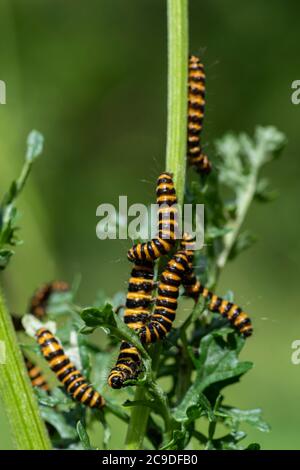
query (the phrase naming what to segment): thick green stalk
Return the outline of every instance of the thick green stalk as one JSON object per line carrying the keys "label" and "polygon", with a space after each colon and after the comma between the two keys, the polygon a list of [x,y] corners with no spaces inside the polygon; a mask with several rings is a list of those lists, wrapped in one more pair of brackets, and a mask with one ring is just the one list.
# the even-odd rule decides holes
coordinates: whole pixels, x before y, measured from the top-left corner
{"label": "thick green stalk", "polygon": [[[176,190],[178,202],[181,206],[183,202],[185,186],[186,154],[187,122],[187,75],[188,53],[188,0],[167,0],[168,28],[168,115],[167,138],[166,163],[166,169],[173,174]],[[141,406],[136,406],[132,408],[131,417],[126,438],[126,449],[141,449],[146,431],[149,413],[149,408]],[[156,369],[158,365],[160,353],[160,346],[156,344],[152,361],[152,366],[153,380],[156,373]],[[146,400],[146,391],[145,387],[139,386],[136,391],[134,401]]]}
{"label": "thick green stalk", "polygon": [[7,415],[10,429],[11,435],[15,444],[15,448],[19,450],[44,450],[51,449],[51,445],[43,422],[40,417],[37,403],[27,373],[14,329],[4,301],[2,292],[0,290],[0,351],[5,351],[5,357],[0,358],[0,398]]}
{"label": "thick green stalk", "polygon": [[175,185],[179,204],[182,204],[184,195],[186,166],[187,115],[187,98],[188,44],[188,0],[168,0],[168,121],[167,134],[166,167],[167,171],[172,172],[174,176]]}

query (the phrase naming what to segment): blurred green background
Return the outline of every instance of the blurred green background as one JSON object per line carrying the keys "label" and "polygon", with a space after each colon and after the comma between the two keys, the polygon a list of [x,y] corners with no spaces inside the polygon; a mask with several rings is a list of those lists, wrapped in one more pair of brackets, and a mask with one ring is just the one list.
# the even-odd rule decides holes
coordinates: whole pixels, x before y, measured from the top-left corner
{"label": "blurred green background", "polygon": [[[119,195],[128,195],[129,202],[152,202],[155,178],[164,167],[166,120],[166,6],[164,0],[99,0],[64,2],[56,0],[0,0],[0,79],[7,83],[7,104],[0,106],[0,183],[2,192],[19,170],[23,157],[27,133],[34,127],[45,135],[45,153],[35,167],[30,183],[21,198],[23,244],[2,279],[11,311],[23,312],[33,290],[43,281],[59,278],[72,281],[76,273],[83,274],[79,297],[82,303],[92,302],[98,289],[104,289],[109,295],[125,287],[129,269],[125,254],[129,243],[125,241],[101,241],[96,238],[96,207],[103,202],[117,204]],[[259,236],[259,242],[225,270],[219,289],[220,294],[232,288],[239,303],[251,314],[256,332],[244,349],[243,358],[254,361],[255,367],[239,384],[227,389],[226,402],[244,408],[261,407],[273,430],[268,434],[250,431],[249,439],[260,442],[265,449],[300,449],[299,411],[300,367],[291,364],[291,341],[300,338],[299,289],[300,256],[299,223],[300,136],[299,129],[300,107],[291,104],[291,82],[299,78],[299,22],[300,4],[295,0],[253,0],[249,2],[234,0],[190,0],[190,47],[192,52],[202,54],[207,70],[207,112],[205,126],[205,139],[211,152],[214,140],[229,130],[253,132],[255,125],[275,125],[287,135],[289,143],[282,159],[265,170],[281,196],[269,206],[254,205],[245,224]],[[5,417],[0,403],[0,449],[7,449],[12,445],[6,431]],[[122,445],[117,436],[116,446]]]}

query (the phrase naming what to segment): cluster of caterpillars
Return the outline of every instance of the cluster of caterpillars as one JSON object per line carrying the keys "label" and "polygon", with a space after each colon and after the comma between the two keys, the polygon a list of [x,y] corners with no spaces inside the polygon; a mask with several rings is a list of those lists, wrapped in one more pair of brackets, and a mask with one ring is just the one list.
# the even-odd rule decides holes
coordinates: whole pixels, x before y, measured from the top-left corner
{"label": "cluster of caterpillars", "polygon": [[[147,242],[134,245],[128,252],[128,260],[134,264],[129,281],[124,316],[124,321],[129,327],[137,332],[142,343],[147,344],[162,340],[169,334],[175,319],[180,286],[183,286],[185,295],[191,297],[196,303],[201,295],[207,300],[207,308],[213,312],[218,312],[225,318],[245,337],[252,335],[252,325],[249,317],[239,306],[216,295],[203,286],[196,276],[193,269],[194,253],[194,241],[188,234],[184,234],[176,252],[178,221],[178,213],[176,193],[171,173],[163,172],[158,179],[156,189],[156,200],[158,207],[158,231],[156,237]],[[48,329],[41,327],[36,333],[36,338],[43,356],[69,395],[75,400],[91,408],[101,409],[105,404],[103,397],[93,388],[65,353],[60,342]],[[205,104],[205,74],[203,65],[197,56],[191,56],[189,60],[188,83],[188,122],[187,161],[199,174],[207,175],[211,171],[212,165],[203,151],[201,141]],[[125,386],[127,381],[137,378],[141,368],[141,357],[138,350],[126,341],[122,341],[116,364],[111,371],[108,378],[108,385],[117,389]],[[29,310],[38,319],[44,318],[48,301],[53,292],[65,292],[70,288],[66,282],[54,281],[37,290],[31,300]],[[49,387],[40,368],[25,358],[29,376],[33,385],[49,391]],[[158,285],[153,307],[154,269],[156,260],[176,250],[159,276]]]}

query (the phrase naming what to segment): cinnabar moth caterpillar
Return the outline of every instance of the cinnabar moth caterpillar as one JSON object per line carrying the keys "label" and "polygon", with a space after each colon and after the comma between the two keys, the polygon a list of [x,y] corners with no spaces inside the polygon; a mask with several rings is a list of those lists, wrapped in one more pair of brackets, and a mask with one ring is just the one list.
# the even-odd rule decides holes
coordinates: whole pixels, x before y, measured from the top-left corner
{"label": "cinnabar moth caterpillar", "polygon": [[133,246],[128,252],[128,259],[132,262],[138,261],[142,262],[147,261],[152,261],[166,254],[171,250],[175,243],[178,220],[177,198],[172,176],[170,173],[165,172],[160,175],[157,181],[156,194],[157,198],[156,200],[159,207],[158,212],[159,225],[158,228],[158,236],[150,241],[145,243],[140,243]]}
{"label": "cinnabar moth caterpillar", "polygon": [[[137,330],[146,324],[149,318],[152,298],[154,267],[153,262],[146,262],[142,264],[135,264],[132,270],[129,282],[128,291],[126,301],[126,308],[124,314],[124,322],[131,328]],[[116,389],[123,386],[125,381],[136,378],[140,368],[141,360],[139,351],[129,343],[122,341],[118,358],[115,366],[111,371],[108,378],[108,385]]]}
{"label": "cinnabar moth caterpillar", "polygon": [[49,390],[49,386],[46,379],[45,378],[41,369],[39,366],[33,364],[29,359],[25,358],[25,363],[32,386],[40,388],[48,392]]}
{"label": "cinnabar moth caterpillar", "polygon": [[66,292],[70,290],[69,284],[63,281],[52,281],[42,286],[36,291],[31,299],[29,306],[29,312],[35,316],[40,319],[46,314],[47,305],[50,297],[53,293],[58,292]]}
{"label": "cinnabar moth caterpillar", "polygon": [[188,259],[186,255],[183,251],[177,251],[171,259],[162,273],[160,277],[154,311],[153,312],[149,323],[141,328],[139,332],[140,339],[144,343],[153,343],[164,338],[171,329],[175,318],[177,307],[177,300],[179,293],[179,287],[182,282],[183,277],[188,269]]}
{"label": "cinnabar moth caterpillar", "polygon": [[200,138],[201,133],[203,126],[203,122],[205,106],[205,79],[206,79],[203,65],[198,57],[192,55],[189,59],[188,90],[188,159],[188,163],[196,168],[199,173],[208,174],[211,170],[211,164],[209,161],[207,156],[203,153]]}
{"label": "cinnabar moth caterpillar", "polygon": [[[49,390],[49,386],[45,377],[44,376],[42,371],[40,367],[34,364],[27,358],[23,355],[25,363],[26,369],[27,369],[30,380],[33,387],[38,387],[48,392]],[[17,315],[12,315],[12,319],[14,327],[16,332],[22,331],[23,330],[23,326],[21,321],[21,317],[15,316]]]}
{"label": "cinnabar moth caterpillar", "polygon": [[185,234],[181,243],[181,247],[186,253],[189,263],[189,269],[183,280],[183,284],[186,295],[192,297],[196,303],[201,294],[208,302],[208,309],[214,312],[220,313],[224,318],[228,319],[233,326],[235,328],[245,337],[251,336],[253,330],[250,318],[247,313],[246,313],[236,304],[226,300],[214,294],[201,284],[196,277],[193,269],[194,249],[193,250],[194,243],[194,239]]}
{"label": "cinnabar moth caterpillar", "polygon": [[96,408],[100,409],[104,406],[105,402],[103,398],[87,381],[71,361],[65,353],[60,343],[48,329],[40,328],[36,333],[36,337],[42,353],[44,357],[48,362],[52,370],[56,375],[58,379],[63,385],[68,394],[75,400],[91,408]]}

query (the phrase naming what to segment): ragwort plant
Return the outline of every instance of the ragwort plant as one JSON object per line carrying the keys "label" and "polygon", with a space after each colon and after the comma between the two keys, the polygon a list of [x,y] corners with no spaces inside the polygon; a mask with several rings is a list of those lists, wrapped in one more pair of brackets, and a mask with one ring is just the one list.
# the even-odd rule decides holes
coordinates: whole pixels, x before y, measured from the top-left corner
{"label": "ragwort plant", "polygon": [[[125,447],[129,449],[149,448],[170,450],[184,449],[188,446],[201,449],[245,449],[242,441],[246,436],[242,425],[247,424],[265,432],[270,428],[263,420],[259,409],[242,410],[226,403],[226,386],[238,383],[243,375],[251,369],[252,363],[238,359],[246,341],[218,314],[210,314],[202,297],[194,306],[182,296],[181,305],[188,313],[161,343],[146,348],[141,344],[137,334],[127,327],[116,310],[123,301],[125,293],[117,292],[112,300],[102,294],[97,296],[91,307],[83,307],[76,304],[77,286],[69,291],[52,295],[47,308],[47,317],[65,348],[77,361],[83,374],[105,397],[106,405],[103,410],[91,410],[74,402],[54,380],[50,394],[36,388],[34,397],[10,318],[2,297],[0,304],[0,339],[6,344],[7,362],[0,366],[0,394],[8,415],[11,433],[18,449],[49,449],[50,443],[44,424],[46,424],[53,447],[63,449],[93,449],[89,435],[93,423],[100,422],[103,428],[102,441],[97,443],[98,449],[110,449],[111,414],[127,428]],[[205,248],[196,254],[197,274],[202,283],[215,291],[222,269],[255,241],[255,236],[242,228],[250,205],[255,201],[265,202],[273,199],[274,193],[269,190],[268,182],[260,177],[261,169],[278,156],[285,142],[284,135],[272,127],[257,127],[253,136],[227,134],[216,142],[211,152],[214,170],[206,180],[192,172],[185,176],[187,79],[188,39],[187,0],[168,0],[168,15],[169,78],[168,87],[168,128],[166,170],[173,172],[179,203],[205,204]],[[26,161],[21,176],[5,195],[0,208],[0,257],[1,269],[5,268],[13,254],[12,247],[16,242],[15,236],[17,211],[15,201],[24,185],[33,162],[42,151],[42,137],[34,131],[29,137]],[[143,369],[138,379],[130,381],[122,392],[107,388],[105,375],[117,356],[121,340],[126,340],[137,348],[141,354]],[[39,353],[37,343],[21,339],[23,352],[36,358]],[[102,346],[91,334],[100,329],[107,337]],[[28,314],[23,322],[28,333],[35,326]],[[256,449],[260,446],[253,442],[246,449]],[[226,299],[233,301],[233,292],[228,292]],[[223,433],[220,438],[215,436],[220,427]],[[158,266],[158,275],[162,267],[161,261]],[[43,368],[47,372],[47,364],[43,362]]]}

